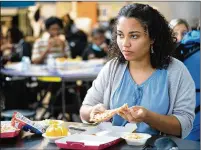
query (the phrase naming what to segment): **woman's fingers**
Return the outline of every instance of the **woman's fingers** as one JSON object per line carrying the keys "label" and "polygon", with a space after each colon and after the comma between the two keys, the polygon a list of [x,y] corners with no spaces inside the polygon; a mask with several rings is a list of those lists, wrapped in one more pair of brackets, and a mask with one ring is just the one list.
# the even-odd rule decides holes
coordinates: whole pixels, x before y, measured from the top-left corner
{"label": "woman's fingers", "polygon": [[131,109],[130,111],[133,118],[133,122],[142,122],[141,117],[138,116],[138,111],[135,111]]}
{"label": "woman's fingers", "polygon": [[142,107],[134,107],[136,106],[130,108],[130,110],[131,114],[136,121],[141,122],[145,119],[144,118],[146,115],[147,110]]}
{"label": "woman's fingers", "polygon": [[130,109],[129,109],[126,111],[125,112],[129,122],[134,122],[135,120],[135,119],[132,115],[130,111]]}
{"label": "woman's fingers", "polygon": [[[124,109],[119,111],[120,110],[116,111],[111,111],[107,112],[108,114],[108,115],[103,117],[102,120],[103,121],[107,121],[111,119],[113,115],[117,113],[119,115],[124,119],[130,122],[142,122],[144,119],[147,113],[148,113],[146,109],[142,107],[138,106],[132,106],[134,107]],[[96,114],[106,113],[106,110],[103,104],[97,104],[92,110],[90,116],[91,119],[93,119]]]}
{"label": "woman's fingers", "polygon": [[136,112],[138,111],[135,111],[131,108],[129,109],[132,117],[136,119],[137,119],[136,116],[137,118],[137,113]]}
{"label": "woman's fingers", "polygon": [[90,115],[91,120],[97,113],[101,113],[105,111],[106,110],[102,104],[98,104],[94,106],[90,114]]}
{"label": "woman's fingers", "polygon": [[106,118],[105,117],[104,121],[108,121],[113,117],[111,116]]}
{"label": "woman's fingers", "polygon": [[130,122],[133,122],[134,121],[132,116],[129,110],[121,110],[123,111],[119,112],[119,115],[126,120]]}
{"label": "woman's fingers", "polygon": [[125,114],[121,111],[122,112],[118,112],[118,116],[119,115],[126,120],[128,120],[128,119]]}
{"label": "woman's fingers", "polygon": [[120,112],[118,112],[118,116],[119,115],[126,120],[130,122],[141,122],[141,117],[139,117],[143,114],[143,110],[141,109],[136,109],[138,108],[133,109],[132,107],[127,110],[123,110]]}

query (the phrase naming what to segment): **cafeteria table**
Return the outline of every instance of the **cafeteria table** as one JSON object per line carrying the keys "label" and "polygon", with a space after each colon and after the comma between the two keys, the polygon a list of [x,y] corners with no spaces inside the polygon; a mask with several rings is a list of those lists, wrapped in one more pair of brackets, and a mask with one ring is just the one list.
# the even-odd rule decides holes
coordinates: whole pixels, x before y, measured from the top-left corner
{"label": "cafeteria table", "polygon": [[[23,131],[17,137],[9,139],[0,139],[0,146],[1,150],[33,150],[47,149],[50,150],[59,150],[59,148],[54,143],[50,143],[40,135],[37,135],[32,133],[28,133]],[[200,149],[200,142],[192,141],[188,140],[184,140],[176,137],[168,136],[169,137],[174,141],[175,141],[178,146],[179,150],[196,150]],[[119,143],[108,148],[106,149],[109,150],[124,150],[143,149],[143,147],[126,145],[128,144],[123,140],[119,142]],[[75,125],[87,127],[91,127],[91,125],[87,125],[82,123],[70,122],[65,122],[64,126],[65,125],[67,127],[70,125]],[[156,139],[162,137],[160,136],[152,136],[149,140],[150,143],[153,143]]]}
{"label": "cafeteria table", "polygon": [[[14,63],[6,65],[5,67],[0,69],[0,73],[6,76],[15,77],[19,78],[20,77],[57,77],[61,78],[61,82],[62,106],[62,111],[63,117],[66,121],[67,119],[65,114],[66,112],[66,104],[65,89],[69,87],[65,85],[67,84],[65,83],[72,82],[76,82],[74,81],[80,80],[85,81],[87,86],[89,86],[88,82],[92,82],[95,79],[102,68],[104,64],[103,60],[96,60],[92,61],[83,61],[79,62],[71,63],[69,64],[73,67],[63,68],[57,68],[57,67],[50,69],[48,69],[47,65],[38,65],[32,64],[30,65],[28,70],[22,70],[22,64],[20,63]],[[81,107],[81,99],[80,101],[79,93],[76,93],[78,98],[78,103]]]}

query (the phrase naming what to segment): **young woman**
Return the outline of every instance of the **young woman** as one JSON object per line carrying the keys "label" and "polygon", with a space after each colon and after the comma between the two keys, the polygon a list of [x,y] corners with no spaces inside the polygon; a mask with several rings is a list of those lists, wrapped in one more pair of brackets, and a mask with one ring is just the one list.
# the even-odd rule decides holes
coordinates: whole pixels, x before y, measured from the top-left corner
{"label": "young woman", "polygon": [[137,132],[142,132],[152,134],[160,134],[160,132],[177,136],[186,137],[192,129],[192,124],[194,119],[195,97],[195,85],[186,67],[178,60],[171,57],[171,50],[174,50],[174,44],[171,31],[166,20],[159,12],[148,5],[140,4],[130,4],[121,9],[117,17],[112,46],[110,52],[114,58],[105,65],[88,91],[81,108],[80,113],[82,120],[88,121],[96,114],[102,112],[106,109],[112,109],[117,108],[127,103],[130,108],[117,115],[113,116],[111,120],[114,125],[122,126],[129,122],[137,122]]}
{"label": "young woman", "polygon": [[173,33],[177,40],[177,44],[178,43],[182,40],[184,36],[190,29],[189,25],[186,20],[182,19],[174,19],[170,21],[170,26],[173,30]]}

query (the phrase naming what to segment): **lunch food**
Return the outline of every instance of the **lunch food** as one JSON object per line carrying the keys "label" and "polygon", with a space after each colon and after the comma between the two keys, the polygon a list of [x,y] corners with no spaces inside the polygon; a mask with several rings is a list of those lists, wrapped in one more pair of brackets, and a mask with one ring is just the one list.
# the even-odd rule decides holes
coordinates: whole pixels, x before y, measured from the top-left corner
{"label": "lunch food", "polygon": [[0,130],[0,138],[12,138],[16,136],[20,133],[20,129],[18,129],[12,126],[10,121],[1,121]]}
{"label": "lunch food", "polygon": [[90,121],[95,122],[101,122],[109,119],[114,115],[115,115],[117,110],[106,110],[105,112],[94,115],[93,119],[92,117]]}
{"label": "lunch food", "polygon": [[123,138],[132,140],[135,139],[142,139],[142,135],[141,137],[140,135],[135,133],[132,133],[127,135]]}
{"label": "lunch food", "polygon": [[68,134],[68,129],[63,126],[61,126],[57,124],[53,124],[49,126],[46,131],[46,136],[54,137],[61,136],[67,136]]}
{"label": "lunch food", "polygon": [[10,124],[1,124],[0,129],[0,133],[9,132],[13,132],[17,130],[20,130],[18,129],[17,129]]}
{"label": "lunch food", "polygon": [[64,62],[67,61],[67,58],[63,57],[58,57],[60,58],[56,58],[56,61],[60,62]]}
{"label": "lunch food", "polygon": [[60,120],[44,119],[46,120],[40,121],[40,123],[48,127],[53,124],[55,124],[60,125],[64,123],[64,121]]}
{"label": "lunch food", "polygon": [[124,104],[124,105],[116,109],[108,110],[106,110],[102,113],[95,114],[91,119],[90,117],[90,121],[95,122],[102,122],[107,120],[113,117],[114,115],[123,110],[128,109],[128,104]]}
{"label": "lunch food", "polygon": [[19,129],[23,129],[25,131],[30,131],[37,134],[41,134],[45,132],[46,128],[45,126],[39,123],[32,121],[24,116],[20,113],[18,112],[14,112],[11,122],[11,125],[16,128]]}
{"label": "lunch food", "polygon": [[130,145],[140,146],[145,144],[148,139],[152,137],[151,136],[150,134],[142,133],[130,133],[121,137],[124,139],[125,139],[127,144]]}

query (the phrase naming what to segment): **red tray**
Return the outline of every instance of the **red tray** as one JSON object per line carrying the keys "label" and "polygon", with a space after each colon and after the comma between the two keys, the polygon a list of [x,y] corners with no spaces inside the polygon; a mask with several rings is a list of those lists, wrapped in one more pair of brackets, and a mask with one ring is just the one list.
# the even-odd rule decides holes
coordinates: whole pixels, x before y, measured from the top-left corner
{"label": "red tray", "polygon": [[17,136],[20,132],[19,128],[18,130],[11,132],[6,132],[0,133],[0,138],[12,138]]}
{"label": "red tray", "polygon": [[[12,138],[17,136],[18,134],[19,136],[20,130],[21,129],[15,129],[17,130],[7,131],[9,132],[4,132],[0,133],[0,138]],[[6,124],[11,125],[11,121],[1,121],[1,125],[5,124],[8,125]]]}
{"label": "red tray", "polygon": [[[99,150],[104,149],[111,146],[116,144],[120,142],[122,140],[119,138],[103,136],[85,135],[79,134],[75,134],[55,141],[56,145],[60,148],[65,149],[77,149],[84,150],[88,149],[93,150]],[[83,141],[84,142],[79,142],[79,141]],[[102,142],[103,140],[104,138],[104,142]],[[95,144],[92,144],[93,143]]]}

